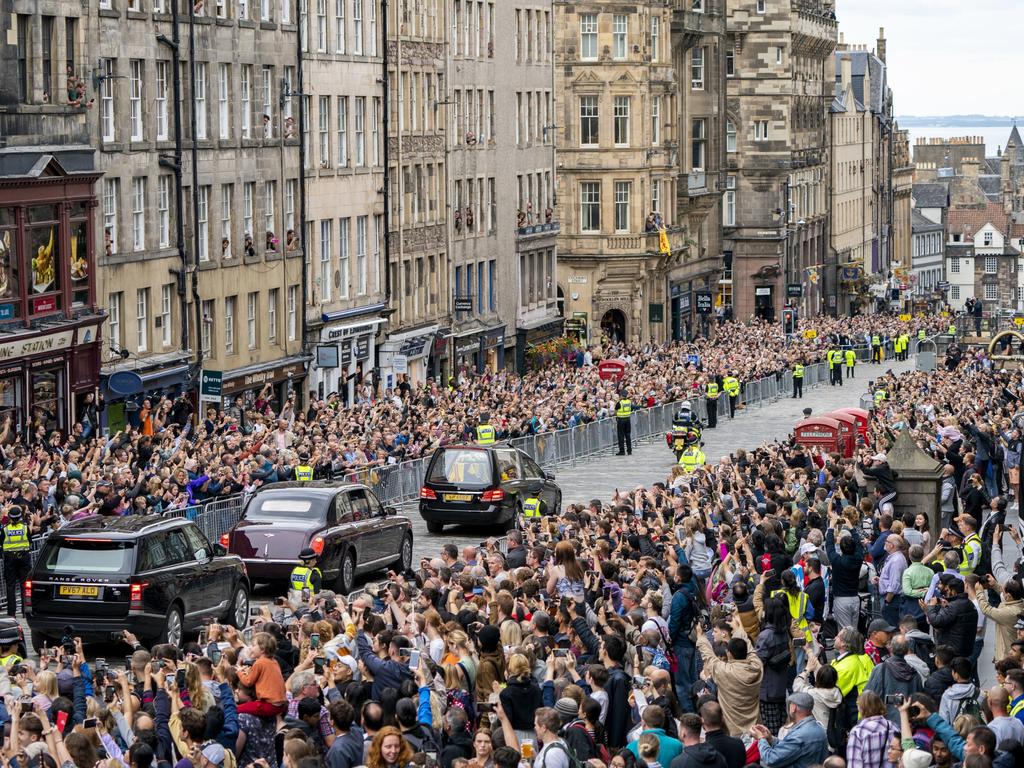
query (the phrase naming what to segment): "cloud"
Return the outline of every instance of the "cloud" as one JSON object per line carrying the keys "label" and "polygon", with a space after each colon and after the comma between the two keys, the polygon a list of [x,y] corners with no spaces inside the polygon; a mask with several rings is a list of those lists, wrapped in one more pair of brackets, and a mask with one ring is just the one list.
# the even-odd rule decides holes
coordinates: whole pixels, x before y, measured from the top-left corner
{"label": "cloud", "polygon": [[1022,19],[1018,0],[867,0],[837,0],[839,27],[847,43],[864,44],[874,50],[880,26],[885,28],[889,84],[893,90],[896,115],[938,115],[959,113],[1006,114],[1024,115],[1024,90],[1009,86],[1024,69],[1024,47],[1015,39]]}

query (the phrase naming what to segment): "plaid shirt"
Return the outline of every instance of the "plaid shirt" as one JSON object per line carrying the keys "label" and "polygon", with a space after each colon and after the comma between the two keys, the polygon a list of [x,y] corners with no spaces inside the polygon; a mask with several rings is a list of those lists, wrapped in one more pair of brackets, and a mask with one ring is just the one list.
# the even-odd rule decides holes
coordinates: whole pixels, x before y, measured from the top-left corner
{"label": "plaid shirt", "polygon": [[887,758],[887,752],[891,739],[900,735],[899,729],[883,716],[875,716],[861,720],[851,731],[847,748],[847,768],[893,768]]}

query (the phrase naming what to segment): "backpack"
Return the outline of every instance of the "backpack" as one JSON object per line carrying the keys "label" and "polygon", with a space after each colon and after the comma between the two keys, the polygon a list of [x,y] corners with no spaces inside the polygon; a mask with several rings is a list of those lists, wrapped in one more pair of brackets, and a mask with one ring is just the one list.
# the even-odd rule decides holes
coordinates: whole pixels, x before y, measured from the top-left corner
{"label": "backpack", "polygon": [[[547,745],[547,749],[556,748],[562,751],[567,757],[569,768],[585,768],[584,766],[562,740],[552,742],[550,745]],[[546,767],[541,759],[539,766],[535,764],[537,768],[546,768]]]}
{"label": "backpack", "polygon": [[985,722],[977,699],[977,690],[975,687],[975,695],[960,700],[953,719],[954,720],[961,715],[967,715],[975,718],[980,722]]}
{"label": "backpack", "polygon": [[585,734],[593,750],[595,750],[602,761],[605,765],[609,765],[611,760],[611,755],[606,745],[598,743],[587,729],[584,723],[580,722],[575,722],[568,727],[578,729]]}

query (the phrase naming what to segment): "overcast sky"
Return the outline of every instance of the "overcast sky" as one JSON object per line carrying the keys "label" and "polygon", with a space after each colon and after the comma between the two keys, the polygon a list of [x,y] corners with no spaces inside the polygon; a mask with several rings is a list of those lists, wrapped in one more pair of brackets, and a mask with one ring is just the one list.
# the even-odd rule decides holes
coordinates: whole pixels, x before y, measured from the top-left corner
{"label": "overcast sky", "polygon": [[847,43],[867,44],[869,50],[874,49],[880,26],[885,28],[889,82],[894,94],[894,107],[896,115],[937,115],[960,114],[1024,115],[1024,88],[1020,88],[1018,79],[1024,70],[1024,9],[1020,0],[837,0],[839,27]]}

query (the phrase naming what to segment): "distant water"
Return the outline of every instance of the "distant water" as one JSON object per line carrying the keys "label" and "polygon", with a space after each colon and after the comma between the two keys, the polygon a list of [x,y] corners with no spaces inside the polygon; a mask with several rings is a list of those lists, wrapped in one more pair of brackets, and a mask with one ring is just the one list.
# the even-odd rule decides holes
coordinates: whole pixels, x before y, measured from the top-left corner
{"label": "distant water", "polygon": [[[936,138],[946,138],[969,136],[981,136],[986,146],[986,157],[995,157],[999,148],[1004,148],[1012,127],[1010,124],[985,126],[967,126],[952,124],[947,125],[911,126],[900,126],[909,131],[910,136],[911,150],[919,137],[927,139]],[[1024,124],[1018,123],[1018,129],[1024,136]]]}

